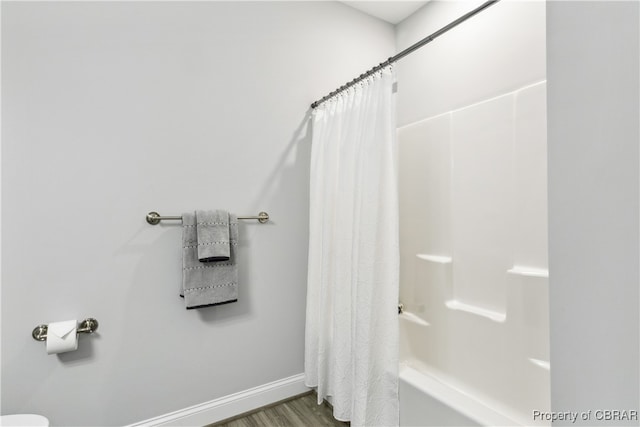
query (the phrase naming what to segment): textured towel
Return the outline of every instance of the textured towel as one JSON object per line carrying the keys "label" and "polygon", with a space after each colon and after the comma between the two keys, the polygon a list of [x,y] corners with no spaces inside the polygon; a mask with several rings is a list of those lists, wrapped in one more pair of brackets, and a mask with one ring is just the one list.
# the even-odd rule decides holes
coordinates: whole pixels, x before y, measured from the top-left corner
{"label": "textured towel", "polygon": [[182,214],[183,230],[183,280],[180,295],[184,297],[187,309],[223,304],[237,301],[237,279],[238,275],[236,261],[236,249],[238,237],[237,220],[235,215],[229,214],[228,220],[229,226],[229,244],[230,250],[229,259],[222,261],[202,262],[198,261],[198,239],[196,215],[194,212]]}
{"label": "textured towel", "polygon": [[230,259],[230,241],[229,212],[222,210],[208,211],[196,210],[197,248],[198,259],[202,262],[217,261],[226,261]]}

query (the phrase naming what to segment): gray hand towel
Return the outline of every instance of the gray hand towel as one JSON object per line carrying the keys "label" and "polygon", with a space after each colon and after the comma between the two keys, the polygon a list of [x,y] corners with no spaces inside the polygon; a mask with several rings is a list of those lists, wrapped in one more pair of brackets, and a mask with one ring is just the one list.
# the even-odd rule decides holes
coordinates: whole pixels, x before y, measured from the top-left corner
{"label": "gray hand towel", "polygon": [[236,260],[236,253],[238,237],[238,225],[236,215],[228,214],[229,232],[229,259],[221,261],[200,262],[198,258],[198,239],[196,215],[192,213],[186,213],[182,215],[183,229],[183,280],[180,295],[184,297],[187,309],[191,309],[234,302],[237,301],[237,292],[238,274]]}
{"label": "gray hand towel", "polygon": [[230,239],[229,212],[222,210],[208,211],[196,210],[197,240],[198,244],[197,248],[198,258],[201,262],[218,261],[225,261],[230,259]]}

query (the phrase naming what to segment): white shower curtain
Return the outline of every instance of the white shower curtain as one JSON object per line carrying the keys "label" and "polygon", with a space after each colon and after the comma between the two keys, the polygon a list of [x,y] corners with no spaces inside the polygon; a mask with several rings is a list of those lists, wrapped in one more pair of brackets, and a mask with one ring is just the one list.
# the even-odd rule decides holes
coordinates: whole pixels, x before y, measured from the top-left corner
{"label": "white shower curtain", "polygon": [[355,426],[398,425],[398,313],[399,252],[396,152],[395,98],[394,94],[395,76],[392,68],[386,68],[366,81],[316,108],[313,113],[310,195],[310,235],[305,354],[305,376],[307,386],[318,388],[318,403],[329,395],[337,419],[350,422]]}

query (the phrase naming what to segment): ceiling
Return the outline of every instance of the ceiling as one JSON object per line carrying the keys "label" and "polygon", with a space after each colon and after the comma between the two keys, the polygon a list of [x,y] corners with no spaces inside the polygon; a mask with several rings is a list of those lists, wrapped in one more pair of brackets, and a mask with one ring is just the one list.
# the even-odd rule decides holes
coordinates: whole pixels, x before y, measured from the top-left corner
{"label": "ceiling", "polygon": [[420,8],[426,4],[429,0],[424,1],[343,1],[341,2],[368,14],[393,24],[397,24]]}

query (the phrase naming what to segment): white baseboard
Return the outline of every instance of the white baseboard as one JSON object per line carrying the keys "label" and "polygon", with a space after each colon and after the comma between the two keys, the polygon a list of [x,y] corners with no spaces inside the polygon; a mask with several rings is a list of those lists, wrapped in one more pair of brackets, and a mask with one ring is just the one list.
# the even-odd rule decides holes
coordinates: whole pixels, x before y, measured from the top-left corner
{"label": "white baseboard", "polygon": [[304,374],[299,374],[250,389],[196,405],[133,424],[126,427],[165,427],[174,426],[185,427],[189,426],[200,427],[248,412],[262,407],[309,391],[311,389],[304,385]]}

